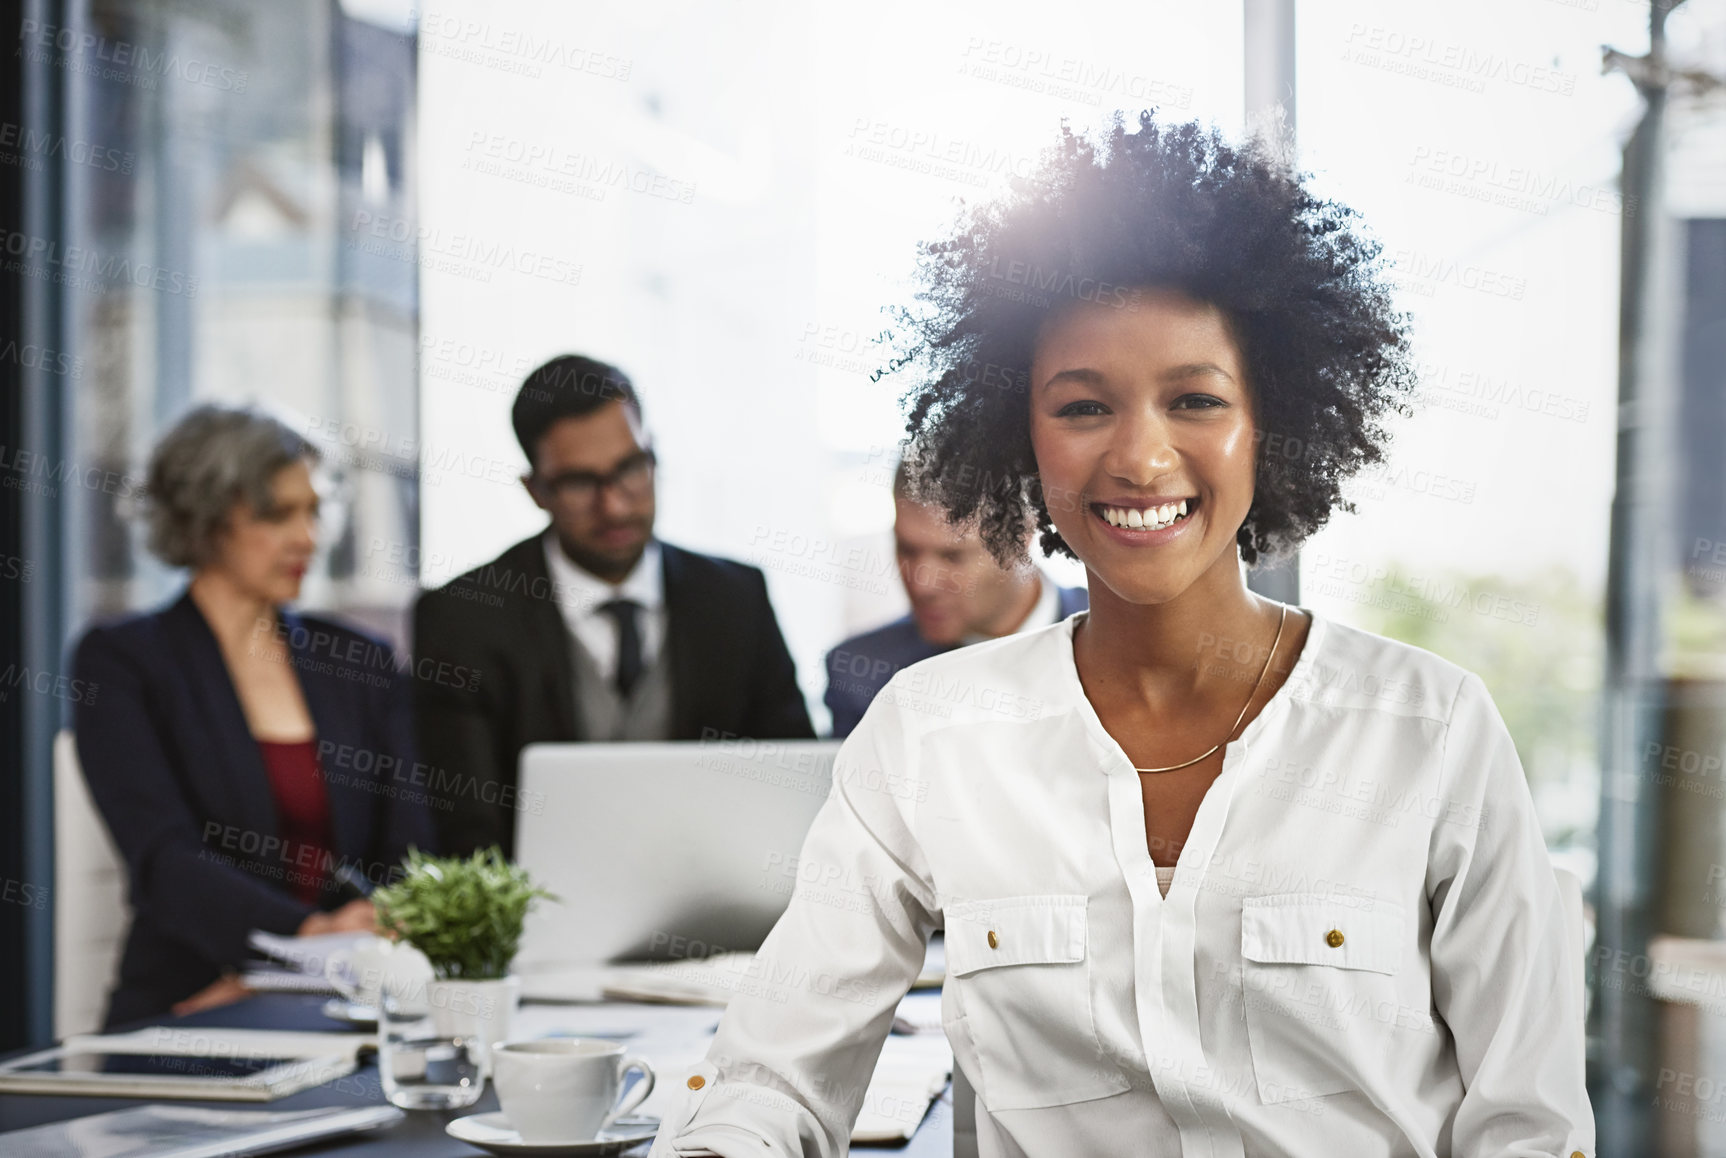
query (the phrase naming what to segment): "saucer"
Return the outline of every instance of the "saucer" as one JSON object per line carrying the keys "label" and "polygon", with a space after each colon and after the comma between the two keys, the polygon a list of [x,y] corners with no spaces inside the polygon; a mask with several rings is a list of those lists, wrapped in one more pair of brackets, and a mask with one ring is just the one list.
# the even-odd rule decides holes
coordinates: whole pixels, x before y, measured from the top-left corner
{"label": "saucer", "polygon": [[446,1125],[446,1133],[451,1137],[501,1156],[587,1156],[616,1155],[654,1138],[660,1124],[659,1119],[650,1117],[626,1117],[601,1130],[597,1138],[585,1141],[525,1143],[501,1111],[463,1117]]}

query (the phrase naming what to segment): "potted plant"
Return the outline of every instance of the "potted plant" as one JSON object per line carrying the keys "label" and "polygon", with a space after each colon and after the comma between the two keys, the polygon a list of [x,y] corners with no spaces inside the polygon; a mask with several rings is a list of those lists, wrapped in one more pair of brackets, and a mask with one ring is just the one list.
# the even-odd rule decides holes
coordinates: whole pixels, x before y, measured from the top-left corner
{"label": "potted plant", "polygon": [[465,857],[441,858],[411,849],[405,861],[403,878],[371,894],[380,930],[419,949],[430,962],[433,978],[424,997],[439,1035],[480,1037],[488,1044],[506,1040],[520,996],[520,979],[508,971],[520,944],[526,915],[537,899],[558,899],[532,882],[524,869],[507,861],[496,846]]}

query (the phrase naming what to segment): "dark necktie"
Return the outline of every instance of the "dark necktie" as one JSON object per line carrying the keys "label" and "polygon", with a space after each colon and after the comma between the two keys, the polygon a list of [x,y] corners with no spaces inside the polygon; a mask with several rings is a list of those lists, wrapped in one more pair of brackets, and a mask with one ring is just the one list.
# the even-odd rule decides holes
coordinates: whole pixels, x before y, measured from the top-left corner
{"label": "dark necktie", "polygon": [[637,613],[643,609],[641,604],[629,599],[615,599],[600,605],[598,609],[617,621],[619,637],[618,660],[615,683],[621,697],[627,700],[643,669],[642,643]]}

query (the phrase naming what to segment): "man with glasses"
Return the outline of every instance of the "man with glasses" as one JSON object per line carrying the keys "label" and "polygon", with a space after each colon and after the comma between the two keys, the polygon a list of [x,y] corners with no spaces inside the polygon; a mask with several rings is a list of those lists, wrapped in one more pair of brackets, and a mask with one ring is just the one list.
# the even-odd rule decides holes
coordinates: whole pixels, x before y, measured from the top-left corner
{"label": "man with glasses", "polygon": [[531,742],[694,740],[717,734],[763,738],[813,738],[814,732],[759,569],[681,549],[653,537],[655,460],[634,388],[620,369],[582,356],[554,358],[527,377],[512,407],[513,428],[531,467],[522,482],[535,503],[551,517],[547,530],[508,549],[497,559],[421,596],[415,609],[415,645],[421,670],[470,671],[475,678],[415,680],[421,756],[441,803],[435,811],[445,852],[460,853],[494,844],[512,853],[515,813],[532,805],[516,794],[518,753]]}

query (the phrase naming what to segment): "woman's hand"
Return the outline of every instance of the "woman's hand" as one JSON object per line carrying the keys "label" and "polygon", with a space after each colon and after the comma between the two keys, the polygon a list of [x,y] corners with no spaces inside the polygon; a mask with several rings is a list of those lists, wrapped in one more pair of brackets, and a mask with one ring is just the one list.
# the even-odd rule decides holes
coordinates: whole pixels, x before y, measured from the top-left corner
{"label": "woman's hand", "polygon": [[297,930],[297,934],[302,937],[341,932],[377,932],[375,910],[369,900],[356,899],[331,912],[316,912],[306,917]]}
{"label": "woman's hand", "polygon": [[236,974],[228,973],[190,997],[171,1006],[171,1014],[181,1016],[237,1002],[252,995],[253,991],[245,986]]}

